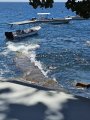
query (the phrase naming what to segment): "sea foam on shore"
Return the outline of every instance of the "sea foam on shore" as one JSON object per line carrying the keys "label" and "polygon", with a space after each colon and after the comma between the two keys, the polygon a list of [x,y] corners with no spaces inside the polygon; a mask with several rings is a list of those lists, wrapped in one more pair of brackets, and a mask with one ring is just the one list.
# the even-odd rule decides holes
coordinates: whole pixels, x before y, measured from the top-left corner
{"label": "sea foam on shore", "polygon": [[7,48],[11,51],[15,52],[16,55],[15,56],[14,61],[16,65],[16,67],[22,71],[23,73],[22,77],[20,76],[21,77],[17,79],[23,78],[21,79],[28,81],[29,81],[33,83],[41,86],[50,88],[57,89],[60,87],[55,79],[48,78],[47,73],[48,73],[48,69],[47,71],[44,71],[42,66],[41,62],[36,60],[36,55],[35,50],[39,48],[40,46],[37,44],[29,44],[31,45],[25,44],[20,44],[9,42],[8,43],[8,44]]}

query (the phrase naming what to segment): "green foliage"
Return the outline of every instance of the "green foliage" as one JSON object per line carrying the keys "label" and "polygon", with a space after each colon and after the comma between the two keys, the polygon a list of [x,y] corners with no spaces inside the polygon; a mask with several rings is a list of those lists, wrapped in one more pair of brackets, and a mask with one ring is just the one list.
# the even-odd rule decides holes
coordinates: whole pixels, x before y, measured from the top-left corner
{"label": "green foliage", "polygon": [[86,18],[90,18],[90,0],[84,0],[80,1],[72,0],[68,0],[65,5],[67,8],[68,9],[70,9],[74,12],[76,12],[76,14],[82,17]]}
{"label": "green foliage", "polygon": [[53,6],[53,0],[29,0],[29,4],[35,9],[38,7],[43,8],[52,8]]}
{"label": "green foliage", "polygon": [[[74,12],[76,12],[76,14],[82,17],[86,18],[90,18],[90,0],[84,0],[80,1],[74,0],[67,0],[67,2],[65,4],[66,8],[69,9],[70,9]],[[29,4],[35,9],[38,7],[43,8],[52,8],[53,6],[54,0],[29,0]]]}

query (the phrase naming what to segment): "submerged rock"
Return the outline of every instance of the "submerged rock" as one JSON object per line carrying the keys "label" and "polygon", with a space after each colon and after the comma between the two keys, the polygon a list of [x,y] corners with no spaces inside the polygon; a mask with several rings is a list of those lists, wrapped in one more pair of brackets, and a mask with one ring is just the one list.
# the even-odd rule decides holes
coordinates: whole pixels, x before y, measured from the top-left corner
{"label": "submerged rock", "polygon": [[76,87],[86,88],[90,88],[90,84],[82,83],[76,83]]}
{"label": "submerged rock", "polygon": [[22,77],[21,75],[20,78],[17,78],[23,82],[24,81],[29,82],[33,84],[47,88],[54,89],[60,89],[61,87],[58,83],[58,82],[45,76],[44,75],[38,67],[38,65],[37,67],[33,61],[32,63],[30,59],[27,55],[20,53],[19,52],[16,56],[16,58],[14,60],[16,64],[17,68],[18,68],[22,71],[23,71]]}

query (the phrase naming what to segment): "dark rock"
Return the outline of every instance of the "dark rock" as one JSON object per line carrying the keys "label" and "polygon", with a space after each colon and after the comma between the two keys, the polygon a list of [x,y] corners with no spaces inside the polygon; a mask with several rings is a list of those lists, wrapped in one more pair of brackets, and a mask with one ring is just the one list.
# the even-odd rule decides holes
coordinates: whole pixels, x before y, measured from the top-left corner
{"label": "dark rock", "polygon": [[82,83],[76,83],[76,87],[88,88],[90,88],[90,84]]}

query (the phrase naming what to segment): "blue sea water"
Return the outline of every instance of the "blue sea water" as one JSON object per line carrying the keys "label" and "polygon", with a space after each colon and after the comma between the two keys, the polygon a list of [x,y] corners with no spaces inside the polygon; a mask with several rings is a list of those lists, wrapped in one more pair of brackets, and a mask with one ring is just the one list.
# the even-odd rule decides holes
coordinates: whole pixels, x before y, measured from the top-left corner
{"label": "blue sea water", "polygon": [[37,36],[31,37],[26,38],[18,41],[18,40],[13,42],[11,41],[7,41],[4,34],[9,28],[7,25],[7,23],[18,21],[26,20],[31,18],[33,17],[37,17],[37,13],[40,12],[48,12],[52,13],[50,17],[64,17],[72,15],[76,15],[75,14],[65,8],[65,4],[63,3],[54,3],[54,5],[52,9],[45,9],[37,8],[39,9],[34,9],[27,3],[0,3],[0,79],[6,79],[18,77],[21,75],[21,71],[17,67],[14,61],[15,56],[18,50],[19,52],[22,51],[27,54],[34,56],[36,60],[40,63],[42,68],[41,69],[47,73],[48,77],[53,78],[51,79],[55,78],[58,82],[60,84],[70,92],[78,95],[90,98],[90,89],[79,89],[75,87],[76,82],[81,82],[90,83],[90,20],[71,21],[69,24],[52,25],[50,24],[40,24],[42,28]]}

